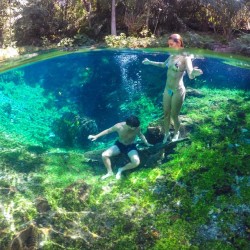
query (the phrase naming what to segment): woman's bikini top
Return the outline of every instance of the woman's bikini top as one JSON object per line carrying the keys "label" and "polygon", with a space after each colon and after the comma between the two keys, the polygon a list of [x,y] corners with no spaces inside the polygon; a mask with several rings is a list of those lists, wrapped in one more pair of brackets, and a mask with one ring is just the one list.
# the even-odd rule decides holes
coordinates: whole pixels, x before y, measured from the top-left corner
{"label": "woman's bikini top", "polygon": [[166,66],[167,67],[172,70],[176,72],[184,72],[185,70],[186,69],[182,70],[180,68],[181,63],[180,59],[173,60],[172,57],[173,59],[173,55],[172,55],[168,58]]}

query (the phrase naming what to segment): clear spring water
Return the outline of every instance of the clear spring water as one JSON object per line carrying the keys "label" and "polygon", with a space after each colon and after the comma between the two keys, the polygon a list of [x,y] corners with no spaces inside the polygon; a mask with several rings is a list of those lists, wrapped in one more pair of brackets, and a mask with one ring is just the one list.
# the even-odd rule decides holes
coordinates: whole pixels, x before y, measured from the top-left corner
{"label": "clear spring water", "polygon": [[[122,121],[128,114],[143,112],[143,106],[133,106],[133,102],[143,96],[152,101],[159,111],[151,114],[147,121],[158,119],[161,109],[162,94],[166,79],[166,69],[143,65],[142,60],[147,57],[151,60],[160,61],[165,61],[169,55],[168,53],[156,51],[118,50],[102,50],[80,53],[73,53],[27,64],[14,68],[0,74],[0,93],[1,107],[0,111],[1,121],[0,127],[2,132],[12,134],[19,138],[28,140],[33,143],[42,143],[42,145],[63,146],[73,146],[75,138],[69,140],[69,136],[86,136],[72,133],[69,127],[76,127],[79,122],[76,117],[64,119],[65,124],[54,125],[65,113],[81,117],[86,117],[96,122],[97,127],[89,128],[89,133],[94,133],[110,126],[117,122]],[[193,87],[206,86],[212,89],[216,88],[239,89],[250,91],[250,63],[246,60],[206,57],[201,56],[193,61],[193,65],[202,69],[204,74],[195,80],[189,80],[186,74],[184,80],[186,87]],[[64,126],[68,126],[67,130],[69,134],[67,138],[57,138],[65,134]],[[80,138],[79,146],[84,146],[89,141]]]}

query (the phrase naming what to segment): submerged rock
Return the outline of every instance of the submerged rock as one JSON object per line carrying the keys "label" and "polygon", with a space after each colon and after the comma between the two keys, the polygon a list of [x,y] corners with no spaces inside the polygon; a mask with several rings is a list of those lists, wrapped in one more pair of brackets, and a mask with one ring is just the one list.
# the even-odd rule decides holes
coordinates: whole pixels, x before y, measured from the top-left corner
{"label": "submerged rock", "polygon": [[40,213],[44,213],[49,211],[50,210],[50,206],[48,202],[45,198],[41,197],[37,197],[39,198],[36,198],[35,203],[37,210]]}
{"label": "submerged rock", "polygon": [[76,210],[80,210],[84,207],[87,200],[89,196],[90,191],[90,187],[86,182],[82,180],[78,180],[69,186],[64,190],[64,194],[61,201],[62,205],[66,208],[70,210],[72,209]]}
{"label": "submerged rock", "polygon": [[191,96],[201,98],[205,96],[203,93],[198,90],[188,87],[186,90],[186,94],[187,96]]}
{"label": "submerged rock", "polygon": [[161,126],[157,126],[155,127],[149,126],[147,129],[146,133],[146,137],[149,143],[151,144],[155,144],[163,141],[164,136],[164,132]]}
{"label": "submerged rock", "polygon": [[97,125],[95,121],[87,117],[78,115],[72,112],[65,112],[62,117],[54,122],[53,126],[53,130],[55,134],[60,140],[62,145],[65,146],[70,146],[77,145],[85,146],[89,144],[90,142],[87,138],[89,134],[95,134],[97,131]]}
{"label": "submerged rock", "polygon": [[18,233],[12,241],[10,245],[10,250],[27,250],[25,249],[33,250],[37,249],[38,245],[38,231],[36,227],[32,224],[29,227]]}

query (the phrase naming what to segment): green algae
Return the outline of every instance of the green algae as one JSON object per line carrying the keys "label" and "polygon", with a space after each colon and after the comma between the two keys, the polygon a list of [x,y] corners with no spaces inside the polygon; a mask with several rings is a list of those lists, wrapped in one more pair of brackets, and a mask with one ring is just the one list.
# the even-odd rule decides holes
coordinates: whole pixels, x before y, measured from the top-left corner
{"label": "green algae", "polygon": [[150,122],[161,116],[161,110],[155,105],[155,101],[145,95],[143,95],[139,94],[137,98],[136,98],[132,101],[128,101],[120,105],[120,110],[123,111],[130,110],[130,112],[136,115],[137,115],[141,122],[141,126],[143,130],[145,130]]}
{"label": "green algae", "polygon": [[[32,174],[41,178],[36,178],[36,182],[40,181],[43,190],[39,189],[39,195],[44,195],[54,210],[63,209],[57,217],[56,229],[63,228],[70,222],[79,221],[92,232],[104,238],[93,240],[92,244],[97,250],[104,246],[108,249],[136,249],[140,246],[146,249],[222,249],[235,249],[239,247],[246,249],[246,242],[245,238],[239,238],[230,244],[215,240],[209,240],[199,243],[194,240],[201,224],[207,223],[210,219],[210,214],[219,213],[230,204],[243,204],[247,203],[249,192],[246,187],[246,180],[240,184],[241,192],[241,197],[236,197],[233,193],[216,196],[215,190],[226,184],[234,184],[234,173],[247,167],[242,161],[249,148],[244,146],[237,150],[237,155],[229,149],[226,141],[216,141],[222,132],[212,133],[213,129],[220,125],[219,121],[224,122],[216,112],[198,114],[202,116],[210,116],[210,120],[217,120],[211,125],[202,124],[192,135],[192,144],[178,146],[170,161],[155,168],[138,169],[127,175],[121,182],[107,181],[101,182],[94,177],[94,172],[86,164],[82,164],[83,158],[81,154],[72,152],[53,152],[42,155],[45,163],[44,169]],[[87,203],[81,205],[74,195],[69,199],[67,204],[62,206],[62,198],[65,187],[79,179],[84,179],[88,183],[93,186]],[[15,195],[14,202],[20,206],[25,202],[27,209],[21,212],[12,213],[16,225],[21,224],[25,221],[34,220],[37,215],[36,211],[30,202],[19,195]],[[63,237],[52,237],[46,241],[44,249],[58,246],[67,246],[64,240],[67,235]],[[88,249],[84,242],[73,240],[75,231],[71,226],[67,228],[70,241],[70,249],[78,249],[83,246]],[[225,92],[206,90],[213,93],[214,102],[225,98]],[[82,216],[80,211],[98,211],[99,215],[89,218]],[[234,224],[234,216],[230,216],[230,213],[224,213],[223,220]],[[233,237],[235,233],[227,229],[222,222],[221,229],[224,234]],[[244,99],[244,93],[240,91],[232,95],[240,102],[239,96]],[[213,144],[208,147],[205,141],[214,136]],[[225,135],[229,143],[235,136],[229,133]],[[223,104],[222,108],[228,112],[233,108]],[[31,189],[28,193],[30,198],[35,189]],[[3,245],[6,240],[6,235],[2,240]],[[108,230],[106,237],[103,230]],[[207,117],[198,120],[207,120]],[[190,113],[195,112],[195,107]],[[247,104],[244,110],[248,110]],[[107,240],[107,237],[113,241]]]}

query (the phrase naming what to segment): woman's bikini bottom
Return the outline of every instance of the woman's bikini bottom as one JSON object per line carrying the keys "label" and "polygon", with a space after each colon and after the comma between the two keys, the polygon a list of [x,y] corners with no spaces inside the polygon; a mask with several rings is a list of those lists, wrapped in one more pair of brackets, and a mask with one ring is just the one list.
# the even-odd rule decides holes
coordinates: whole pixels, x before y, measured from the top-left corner
{"label": "woman's bikini bottom", "polygon": [[165,93],[166,91],[169,96],[173,96],[174,94],[174,93],[178,92],[182,95],[181,96],[185,95],[186,89],[185,91],[185,87],[181,87],[179,88],[174,90],[166,88],[164,91]]}

